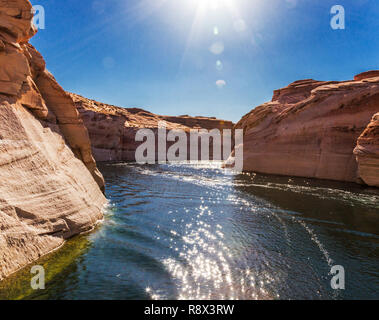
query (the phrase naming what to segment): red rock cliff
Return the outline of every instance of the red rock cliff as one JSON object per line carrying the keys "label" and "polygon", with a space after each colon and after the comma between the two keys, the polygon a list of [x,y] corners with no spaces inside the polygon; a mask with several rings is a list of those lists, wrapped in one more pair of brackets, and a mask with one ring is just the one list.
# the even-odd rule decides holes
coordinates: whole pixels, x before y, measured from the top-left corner
{"label": "red rock cliff", "polygon": [[42,57],[28,41],[35,33],[32,23],[32,6],[28,0],[0,0],[0,280],[63,244],[65,239],[92,228],[102,216],[102,208],[106,200],[101,191],[104,187],[104,182],[92,156],[88,133],[81,120],[72,99],[58,84],[53,77],[45,68],[45,63]]}
{"label": "red rock cliff", "polygon": [[[192,129],[208,129],[206,130],[218,129],[221,131],[225,129],[232,129],[234,125],[232,122],[221,120],[215,118],[183,116],[177,117],[157,115],[141,109],[133,108],[122,108],[102,103],[82,97],[76,94],[70,94],[74,101],[89,132],[92,145],[93,153],[97,161],[135,161],[135,155],[136,149],[142,142],[135,142],[136,132],[142,128],[157,130],[159,122],[164,121],[168,130],[177,129],[181,129],[188,133]],[[209,151],[212,155],[212,144]]]}
{"label": "red rock cliff", "polygon": [[[326,82],[310,80],[297,81],[282,89],[275,91],[272,101],[259,106],[243,117],[235,128],[244,128],[244,170],[263,173],[357,182],[362,180],[369,185],[378,185],[378,141],[377,128],[378,124],[375,118],[369,128],[365,131],[373,115],[379,111],[379,73],[371,71],[357,76],[354,81],[334,82]],[[358,162],[354,153],[354,149],[360,136],[356,151]]]}

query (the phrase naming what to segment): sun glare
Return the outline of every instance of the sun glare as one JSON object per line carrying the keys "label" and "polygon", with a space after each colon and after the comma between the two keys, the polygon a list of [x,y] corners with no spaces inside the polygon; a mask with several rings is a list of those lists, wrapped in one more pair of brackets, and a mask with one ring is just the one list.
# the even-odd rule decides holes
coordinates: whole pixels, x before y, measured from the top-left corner
{"label": "sun glare", "polygon": [[232,5],[234,0],[188,0],[198,6],[200,10],[206,11],[205,10],[213,9],[215,10],[224,7],[228,7]]}

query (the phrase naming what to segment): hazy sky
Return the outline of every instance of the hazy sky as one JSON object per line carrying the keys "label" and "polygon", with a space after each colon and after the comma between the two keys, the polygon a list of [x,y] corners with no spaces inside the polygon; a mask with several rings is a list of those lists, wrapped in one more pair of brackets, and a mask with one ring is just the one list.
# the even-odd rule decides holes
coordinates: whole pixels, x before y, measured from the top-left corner
{"label": "hazy sky", "polygon": [[[379,68],[379,1],[374,0],[105,0],[33,0],[33,5],[43,5],[46,11],[46,28],[38,33],[32,42],[46,59],[48,68],[65,89],[100,101],[125,107],[141,107],[158,114],[177,115],[185,114],[211,116],[237,121],[254,107],[271,99],[273,90],[285,86],[298,79],[311,78],[319,80],[346,80],[363,71]],[[332,5],[344,5],[346,16],[346,30],[333,30],[330,25]]]}

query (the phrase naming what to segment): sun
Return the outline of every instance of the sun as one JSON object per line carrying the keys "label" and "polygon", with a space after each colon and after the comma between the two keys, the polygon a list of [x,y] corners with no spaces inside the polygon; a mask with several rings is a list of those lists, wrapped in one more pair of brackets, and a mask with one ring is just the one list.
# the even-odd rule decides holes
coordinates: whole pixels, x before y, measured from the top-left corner
{"label": "sun", "polygon": [[232,5],[234,0],[188,0],[198,6],[201,10],[218,9],[224,7],[228,7]]}
{"label": "sun", "polygon": [[237,7],[237,2],[240,0],[186,0],[189,5],[196,8],[196,17],[197,21],[206,19],[210,15],[222,15],[225,13],[230,13],[231,16],[235,16],[239,14]]}

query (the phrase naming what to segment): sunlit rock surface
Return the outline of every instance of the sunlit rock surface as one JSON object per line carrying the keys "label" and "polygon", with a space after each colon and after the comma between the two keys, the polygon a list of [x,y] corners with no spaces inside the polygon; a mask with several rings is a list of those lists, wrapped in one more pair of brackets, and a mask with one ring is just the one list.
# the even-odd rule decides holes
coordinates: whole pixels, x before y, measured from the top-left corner
{"label": "sunlit rock surface", "polygon": [[45,68],[45,63],[41,55],[27,42],[36,32],[32,25],[32,6],[28,0],[0,0],[0,280],[62,245],[64,240],[82,232],[90,230],[102,217],[102,208],[106,200],[101,191],[104,187],[104,182],[92,156],[89,137],[72,100],[58,84],[50,73]]}
{"label": "sunlit rock surface", "polygon": [[[182,116],[178,117],[157,115],[141,109],[135,108],[122,108],[106,104],[85,98],[76,94],[70,94],[74,101],[89,132],[94,156],[97,161],[135,161],[135,153],[137,148],[142,142],[135,142],[135,137],[138,130],[144,128],[153,130],[157,136],[158,122],[165,122],[167,130],[179,129],[183,130],[188,134],[191,129],[206,129],[208,130],[219,129],[221,133],[225,129],[232,129],[234,125],[231,121],[225,121],[214,118]],[[209,152],[212,156],[212,144]],[[166,144],[169,148],[170,143]]]}
{"label": "sunlit rock surface", "polygon": [[259,106],[243,117],[235,128],[244,128],[244,170],[263,173],[355,182],[363,181],[370,185],[376,185],[374,176],[378,176],[378,166],[371,163],[378,154],[377,133],[374,129],[369,134],[376,136],[368,139],[361,138],[360,148],[357,152],[360,165],[360,171],[354,152],[358,139],[366,128],[375,113],[379,111],[379,79],[378,72],[372,72],[357,76],[356,81],[330,82],[307,80],[297,81],[282,89],[275,91],[272,101]]}
{"label": "sunlit rock surface", "polygon": [[379,187],[379,113],[376,113],[370,123],[366,129],[362,134],[358,140],[358,143],[355,152],[357,158],[360,178],[367,184],[373,186]]}

